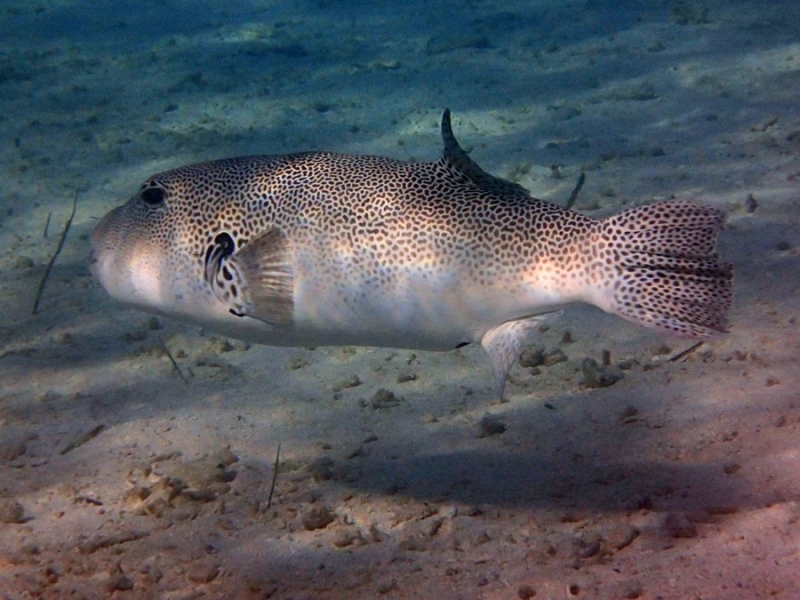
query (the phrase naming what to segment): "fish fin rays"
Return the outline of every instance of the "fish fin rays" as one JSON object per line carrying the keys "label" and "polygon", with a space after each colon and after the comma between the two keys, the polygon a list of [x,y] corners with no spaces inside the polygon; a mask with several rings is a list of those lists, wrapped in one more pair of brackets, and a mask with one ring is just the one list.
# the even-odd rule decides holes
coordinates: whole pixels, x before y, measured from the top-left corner
{"label": "fish fin rays", "polygon": [[506,322],[487,331],[481,339],[481,345],[488,354],[494,377],[495,391],[498,399],[502,401],[507,378],[513,363],[518,357],[523,346],[533,341],[538,334],[538,328],[543,322],[562,315],[563,310],[556,310]]}
{"label": "fish fin rays", "polygon": [[723,228],[726,215],[721,209],[687,200],[675,200],[636,207],[600,221],[600,239],[608,249],[608,256],[614,256],[613,271],[607,272],[611,280],[603,309],[631,322],[671,335],[699,339],[714,339],[727,332],[728,316],[733,300],[733,265],[721,260],[715,252],[717,237]]}
{"label": "fish fin rays", "polygon": [[466,177],[482,190],[502,196],[519,196],[530,197],[530,193],[523,187],[517,184],[494,176],[486,172],[473,161],[460,145],[453,134],[450,110],[446,108],[442,117],[441,130],[444,146],[442,161]]}
{"label": "fish fin rays", "polygon": [[273,227],[257,237],[247,242],[243,248],[237,252],[235,258],[244,288],[245,301],[242,307],[242,314],[275,325],[287,324],[292,321],[294,314],[294,274],[290,250],[285,235],[279,228]]}

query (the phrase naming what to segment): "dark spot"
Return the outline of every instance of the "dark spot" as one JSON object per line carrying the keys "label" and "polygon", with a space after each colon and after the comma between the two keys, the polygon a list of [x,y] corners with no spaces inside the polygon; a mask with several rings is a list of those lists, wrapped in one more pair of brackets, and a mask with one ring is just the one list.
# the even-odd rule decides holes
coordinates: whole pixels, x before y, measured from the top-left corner
{"label": "dark spot", "polygon": [[224,258],[229,256],[235,251],[235,243],[231,235],[226,232],[222,232],[215,237],[214,242],[220,249],[220,258]]}

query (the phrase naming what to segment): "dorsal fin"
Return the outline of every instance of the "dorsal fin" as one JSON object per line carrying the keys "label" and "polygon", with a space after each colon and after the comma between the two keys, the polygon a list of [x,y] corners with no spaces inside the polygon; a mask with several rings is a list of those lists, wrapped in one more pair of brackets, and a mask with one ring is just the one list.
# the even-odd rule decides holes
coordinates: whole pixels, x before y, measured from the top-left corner
{"label": "dorsal fin", "polygon": [[483,190],[504,196],[522,196],[530,197],[530,193],[523,187],[517,184],[491,175],[480,168],[461,147],[453,134],[449,109],[445,109],[442,118],[441,131],[444,144],[443,159]]}

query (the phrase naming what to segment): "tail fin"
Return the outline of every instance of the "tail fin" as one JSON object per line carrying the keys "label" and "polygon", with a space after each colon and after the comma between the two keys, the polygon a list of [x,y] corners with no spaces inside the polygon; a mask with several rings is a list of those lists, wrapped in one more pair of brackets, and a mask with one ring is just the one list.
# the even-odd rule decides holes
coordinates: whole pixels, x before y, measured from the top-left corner
{"label": "tail fin", "polygon": [[708,338],[727,331],[727,315],[732,303],[732,264],[720,261],[714,251],[718,234],[724,226],[725,213],[720,209],[684,200],[640,206],[600,221],[599,257],[615,271],[605,291],[604,308],[629,321],[675,336],[698,338]]}

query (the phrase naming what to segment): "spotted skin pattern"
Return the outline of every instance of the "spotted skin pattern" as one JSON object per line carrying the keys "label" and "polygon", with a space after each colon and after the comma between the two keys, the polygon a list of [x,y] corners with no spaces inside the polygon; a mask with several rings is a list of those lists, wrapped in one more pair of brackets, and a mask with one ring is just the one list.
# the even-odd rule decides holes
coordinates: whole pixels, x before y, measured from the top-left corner
{"label": "spotted skin pattern", "polygon": [[188,166],[150,177],[127,203],[105,216],[93,235],[92,269],[110,295],[143,309],[208,325],[232,336],[273,345],[333,345],[350,344],[444,350],[477,341],[487,350],[495,374],[495,390],[501,395],[508,370],[523,344],[535,339],[537,326],[569,302],[585,301],[632,321],[667,333],[703,339],[725,331],[731,300],[731,268],[713,253],[725,216],[721,210],[685,200],[644,206],[601,220],[530,197],[525,189],[485,173],[457,146],[446,111],[441,126],[446,149],[438,162],[412,163],[387,158],[322,152],[236,158]]}

